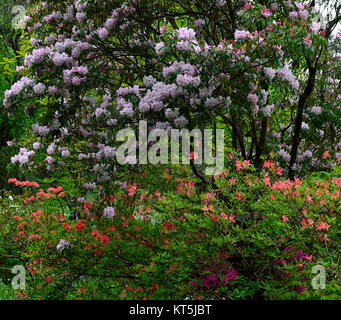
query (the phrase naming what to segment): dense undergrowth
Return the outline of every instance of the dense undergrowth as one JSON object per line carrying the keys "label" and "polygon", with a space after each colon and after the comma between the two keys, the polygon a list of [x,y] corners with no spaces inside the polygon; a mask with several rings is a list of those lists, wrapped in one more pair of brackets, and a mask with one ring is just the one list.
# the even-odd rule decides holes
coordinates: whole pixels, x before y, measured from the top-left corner
{"label": "dense undergrowth", "polygon": [[[72,206],[67,205],[71,186],[47,188],[48,184],[10,179],[10,183],[23,190],[23,194],[15,196],[5,193],[1,205],[1,257],[4,265],[23,264],[28,268],[26,290],[16,292],[17,297],[32,299],[222,299],[338,299],[340,291],[339,265],[340,213],[340,194],[341,180],[339,166],[333,172],[316,174],[304,179],[287,180],[281,177],[280,169],[271,161],[266,161],[262,173],[258,173],[247,161],[241,162],[231,158],[230,167],[224,173],[214,178],[222,193],[200,191],[200,184],[188,171],[175,167],[153,169],[146,167],[137,174],[127,176],[127,184],[113,185],[111,190],[100,190],[97,197],[89,195],[82,203],[71,201]],[[311,270],[316,265],[324,266],[326,274],[326,289],[316,289],[312,288],[312,280],[316,275]],[[3,279],[10,278],[8,272],[2,271]],[[106,209],[107,214],[99,209],[104,206],[113,210]]]}

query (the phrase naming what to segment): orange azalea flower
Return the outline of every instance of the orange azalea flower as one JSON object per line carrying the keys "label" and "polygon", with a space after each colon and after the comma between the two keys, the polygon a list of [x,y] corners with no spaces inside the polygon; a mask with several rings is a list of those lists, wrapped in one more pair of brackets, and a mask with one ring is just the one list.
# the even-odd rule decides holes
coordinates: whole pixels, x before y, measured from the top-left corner
{"label": "orange azalea flower", "polygon": [[271,179],[267,176],[265,177],[264,177],[263,181],[265,185],[271,186],[269,185],[271,185],[270,180]]}
{"label": "orange azalea flower", "polygon": [[329,151],[325,151],[323,155],[323,159],[326,159],[330,157]]}
{"label": "orange azalea flower", "polygon": [[326,223],[321,221],[321,222],[318,223],[316,227],[316,230],[329,230],[330,225],[329,225]]}
{"label": "orange azalea flower", "polygon": [[235,222],[234,218],[236,217],[231,213],[229,216],[229,221],[231,222]]}

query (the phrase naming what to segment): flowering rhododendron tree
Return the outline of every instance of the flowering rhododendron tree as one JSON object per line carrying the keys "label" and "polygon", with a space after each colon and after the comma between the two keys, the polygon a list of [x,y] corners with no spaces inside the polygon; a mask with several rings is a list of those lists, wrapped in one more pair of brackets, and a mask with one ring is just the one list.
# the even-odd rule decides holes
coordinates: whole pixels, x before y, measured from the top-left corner
{"label": "flowering rhododendron tree", "polygon": [[[231,12],[222,10],[227,4],[218,2],[209,7],[209,3],[191,3],[196,9],[192,12],[189,7],[176,5],[172,9],[155,2],[111,2],[100,5],[96,2],[70,2],[66,7],[54,1],[37,6],[25,20],[31,36],[32,53],[26,55],[21,78],[5,94],[4,106],[11,114],[24,99],[36,101],[45,97],[48,108],[32,129],[41,141],[46,136],[55,148],[44,146],[43,151],[49,155],[45,160],[48,170],[64,165],[71,154],[65,145],[73,137],[83,142],[83,148],[71,155],[81,161],[90,158],[107,173],[111,168],[104,159],[111,159],[113,154],[110,150],[115,144],[113,132],[118,128],[136,127],[139,120],[147,120],[149,125],[159,128],[184,127],[190,128],[212,126],[222,121],[231,132],[233,146],[244,159],[249,159],[259,168],[262,164],[262,157],[273,151],[278,151],[278,157],[292,178],[306,168],[320,167],[323,153],[329,149],[332,158],[338,158],[340,145],[336,143],[339,135],[339,81],[336,73],[340,65],[339,57],[328,46],[339,39],[330,40],[333,25],[329,24],[323,29],[314,12],[306,5],[299,2],[285,2],[266,5],[237,1]],[[11,161],[26,165],[32,152],[20,153]],[[58,150],[61,161],[55,160],[54,150]],[[228,19],[237,18],[239,22],[227,23]],[[203,15],[207,10],[210,14],[209,19]],[[89,139],[97,142],[84,144]],[[274,119],[283,119],[279,125]],[[173,12],[173,18],[168,17],[169,12]],[[179,27],[186,22],[187,27]]]}
{"label": "flowering rhododendron tree", "polygon": [[[294,1],[161,1],[157,0],[97,1],[32,1],[23,20],[25,24],[24,38],[29,51],[24,50],[18,57],[22,64],[16,71],[16,80],[4,94],[2,109],[15,120],[25,110],[29,125],[25,138],[9,145],[12,154],[9,170],[19,169],[20,173],[35,181],[18,181],[19,177],[9,179],[7,183],[23,189],[19,215],[11,217],[10,228],[16,234],[11,240],[20,250],[19,258],[27,264],[31,284],[23,294],[33,299],[60,298],[161,298],[222,299],[322,297],[324,292],[311,289],[311,268],[323,260],[328,268],[328,278],[333,287],[326,293],[332,298],[340,294],[334,260],[340,238],[336,228],[340,220],[340,163],[341,159],[340,33],[335,33],[339,25],[341,6],[335,3],[335,14],[324,20],[314,2]],[[124,138],[121,133],[128,129],[138,134],[142,120],[149,129],[162,129],[168,134],[174,129],[225,129],[224,169],[210,178],[203,171],[210,163],[196,164],[197,154],[192,152],[187,165],[163,165],[139,164],[135,155],[142,152],[142,140],[135,141],[136,153],[128,155],[126,164],[121,164],[116,156]],[[148,151],[155,147],[157,141],[147,140]]]}

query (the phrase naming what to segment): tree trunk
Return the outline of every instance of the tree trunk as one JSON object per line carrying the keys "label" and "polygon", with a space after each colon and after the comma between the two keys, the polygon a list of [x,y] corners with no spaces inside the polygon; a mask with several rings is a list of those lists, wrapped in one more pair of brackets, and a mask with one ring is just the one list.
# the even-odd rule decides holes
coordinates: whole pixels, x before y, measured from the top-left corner
{"label": "tree trunk", "polygon": [[309,75],[307,83],[304,91],[302,95],[300,96],[298,104],[296,117],[295,124],[293,140],[292,144],[291,153],[289,172],[289,178],[292,179],[294,178],[294,171],[292,167],[296,162],[298,150],[300,142],[300,134],[302,125],[304,108],[308,99],[314,88],[315,79],[316,73],[316,66],[314,67],[309,66]]}

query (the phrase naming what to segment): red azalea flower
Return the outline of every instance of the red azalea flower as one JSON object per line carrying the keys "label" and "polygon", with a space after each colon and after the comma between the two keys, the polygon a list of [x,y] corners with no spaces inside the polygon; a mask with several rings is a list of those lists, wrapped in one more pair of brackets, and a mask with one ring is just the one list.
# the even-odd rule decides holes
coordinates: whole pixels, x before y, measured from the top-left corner
{"label": "red azalea flower", "polygon": [[85,230],[85,224],[83,222],[79,221],[80,222],[77,222],[75,226],[75,230],[79,231],[84,230]]}

